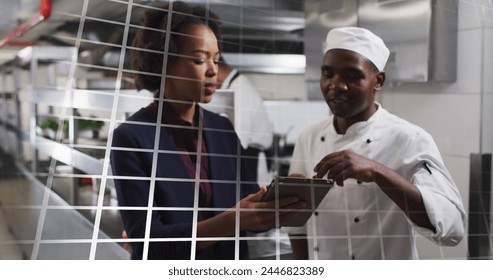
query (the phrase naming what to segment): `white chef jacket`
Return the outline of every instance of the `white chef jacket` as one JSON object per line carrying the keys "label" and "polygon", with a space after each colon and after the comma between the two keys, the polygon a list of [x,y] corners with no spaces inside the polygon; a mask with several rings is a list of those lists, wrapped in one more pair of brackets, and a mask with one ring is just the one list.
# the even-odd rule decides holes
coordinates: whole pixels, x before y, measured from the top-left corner
{"label": "white chef jacket", "polygon": [[247,149],[250,145],[261,150],[267,149],[272,145],[273,139],[273,127],[272,123],[269,119],[261,96],[254,86],[247,77],[243,75],[239,75],[238,70],[234,69],[223,82],[221,89],[230,89],[234,91],[235,106],[234,111],[234,126],[243,147]]}
{"label": "white chef jacket", "polygon": [[[273,125],[268,116],[267,112],[260,94],[252,83],[245,75],[241,75],[237,69],[233,69],[222,83],[221,89],[229,89],[234,91],[234,126],[243,148],[254,147],[261,150],[266,150],[272,145],[274,132]],[[282,230],[273,230],[260,233],[249,233],[251,236],[267,238],[265,240],[249,241],[250,258],[254,259],[273,256],[277,253],[281,254],[285,254],[291,251],[290,245],[287,234]],[[267,185],[272,179],[273,173],[268,170],[266,157],[265,153],[261,151],[258,158],[257,177],[258,184],[262,186]],[[278,240],[280,250],[276,251],[276,242],[275,237],[277,233],[282,238]]]}
{"label": "white chef jacket", "polygon": [[378,104],[378,111],[367,121],[353,124],[344,135],[336,133],[333,123],[333,116],[304,130],[296,143],[289,173],[301,173],[310,177],[314,175],[313,168],[325,156],[335,151],[350,150],[385,165],[416,185],[420,192],[431,223],[436,229],[436,233],[413,224],[394,202],[374,183],[360,183],[353,179],[345,179],[343,188],[335,185],[328,193],[305,226],[298,228],[284,228],[290,234],[307,234],[310,259],[418,259],[415,243],[415,235],[416,231],[440,245],[454,246],[460,242],[464,236],[466,216],[460,195],[457,188],[444,164],[438,149],[431,136],[424,130],[388,112]]}

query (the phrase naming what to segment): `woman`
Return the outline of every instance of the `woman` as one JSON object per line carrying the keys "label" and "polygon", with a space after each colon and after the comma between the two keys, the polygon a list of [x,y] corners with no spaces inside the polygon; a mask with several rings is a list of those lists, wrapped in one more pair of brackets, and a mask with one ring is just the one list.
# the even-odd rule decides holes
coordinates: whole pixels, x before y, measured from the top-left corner
{"label": "woman", "polygon": [[[182,2],[174,2],[167,6],[149,11],[143,18],[144,29],[139,30],[133,41],[132,68],[137,71],[136,82],[138,89],[146,89],[155,93],[156,101],[137,112],[115,130],[113,136],[113,148],[111,159],[119,205],[126,208],[121,211],[125,229],[130,239],[139,237],[144,242],[132,242],[132,259],[142,259],[144,255],[149,259],[248,259],[247,241],[239,241],[239,253],[235,256],[235,237],[227,240],[219,238],[244,236],[244,230],[261,231],[275,227],[275,216],[272,211],[262,212],[258,210],[274,207],[274,202],[260,202],[264,192],[259,189],[248,161],[242,157],[242,148],[230,122],[225,118],[201,108],[197,103],[210,101],[216,89],[217,64],[220,54],[218,42],[220,38],[220,28],[217,15],[202,7],[190,6]],[[281,206],[297,209],[305,206],[294,198],[287,198],[279,201]],[[278,216],[282,220],[294,214],[284,212]],[[192,238],[213,238],[195,243]],[[245,208],[256,211],[234,211],[239,208]]]}

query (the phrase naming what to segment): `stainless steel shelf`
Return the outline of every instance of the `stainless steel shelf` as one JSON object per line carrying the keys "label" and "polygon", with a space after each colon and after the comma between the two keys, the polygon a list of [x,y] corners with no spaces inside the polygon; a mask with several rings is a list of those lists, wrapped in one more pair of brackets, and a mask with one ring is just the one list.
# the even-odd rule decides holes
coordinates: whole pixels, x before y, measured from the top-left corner
{"label": "stainless steel shelf", "polygon": [[[107,111],[112,112],[115,99],[115,91],[103,90],[95,90],[73,89],[66,90],[53,88],[29,88],[20,91],[20,102],[28,102],[34,104],[41,104],[65,108],[83,109]],[[135,90],[120,90],[118,96],[116,107],[117,112],[124,113],[132,113],[152,102],[153,96],[142,94]]]}
{"label": "stainless steel shelf", "polygon": [[69,62],[76,61],[78,53],[77,48],[73,47],[41,46],[43,47],[27,47],[21,50],[17,53],[16,60],[16,64],[21,66],[35,62],[39,61],[40,62],[66,61]]}
{"label": "stainless steel shelf", "polygon": [[[18,185],[3,185],[0,189],[1,208],[7,213],[9,222],[15,234],[21,242],[26,256],[36,259],[87,259],[96,241],[98,246],[94,259],[129,259],[129,254],[119,245],[125,241],[120,238],[123,227],[117,210],[107,206],[115,206],[113,181],[108,177],[103,187],[95,182],[90,190],[79,183],[81,178],[86,177],[92,178],[96,182],[105,176],[111,176],[111,168],[104,172],[104,162],[95,156],[106,147],[106,142],[78,144],[77,121],[75,123],[76,109],[84,109],[111,112],[116,108],[117,112],[130,113],[150,103],[153,96],[144,96],[133,90],[119,90],[116,95],[113,90],[97,90],[75,89],[68,85],[72,78],[65,67],[56,68],[63,64],[74,66],[77,61],[77,49],[72,47],[50,47],[38,46],[22,49],[14,60],[6,65],[0,65],[1,84],[0,91],[1,110],[0,114],[1,148],[14,156],[15,165],[22,175]],[[35,131],[43,115],[54,116],[60,108],[64,108],[63,115],[68,119],[69,127],[68,137],[59,142],[37,135]],[[103,208],[99,208],[99,188],[105,188]],[[96,221],[96,212],[106,213]],[[108,197],[110,203],[105,202]]]}
{"label": "stainless steel shelf", "polygon": [[[36,149],[42,150],[44,154],[61,162],[67,165],[71,166],[80,170],[88,175],[103,176],[103,162],[99,160],[66,145],[40,136],[36,136]],[[113,185],[111,180],[106,181],[112,185]],[[109,170],[107,175],[111,175],[111,170]]]}

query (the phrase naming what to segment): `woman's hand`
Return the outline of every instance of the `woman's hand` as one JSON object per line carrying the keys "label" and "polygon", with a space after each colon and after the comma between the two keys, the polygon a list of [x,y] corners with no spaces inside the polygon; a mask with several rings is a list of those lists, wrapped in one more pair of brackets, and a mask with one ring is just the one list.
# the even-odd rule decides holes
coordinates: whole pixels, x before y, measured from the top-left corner
{"label": "woman's hand", "polygon": [[[241,230],[246,230],[259,231],[268,230],[277,226],[283,221],[290,219],[297,214],[296,210],[305,208],[307,204],[296,197],[287,197],[279,199],[278,208],[283,211],[276,211],[276,204],[275,200],[267,201],[261,201],[265,193],[265,188],[262,188],[259,192],[249,195],[240,201],[237,205],[240,209],[240,224]],[[276,216],[280,217],[277,224],[276,222]]]}
{"label": "woman's hand", "polygon": [[[282,211],[275,211],[276,201],[261,201],[265,193],[265,187],[254,194],[251,194],[239,201],[236,206],[216,216],[198,223],[197,234],[198,237],[211,237],[234,236],[236,231],[237,211],[239,212],[239,216],[240,230],[261,231],[265,231],[280,225],[284,221],[291,218],[297,214],[297,209],[306,209],[306,203],[295,197],[286,197],[279,200],[279,207]],[[197,243],[197,248],[202,249],[212,245],[218,241],[214,240],[212,241],[202,241]],[[278,218],[276,221],[276,214]]]}

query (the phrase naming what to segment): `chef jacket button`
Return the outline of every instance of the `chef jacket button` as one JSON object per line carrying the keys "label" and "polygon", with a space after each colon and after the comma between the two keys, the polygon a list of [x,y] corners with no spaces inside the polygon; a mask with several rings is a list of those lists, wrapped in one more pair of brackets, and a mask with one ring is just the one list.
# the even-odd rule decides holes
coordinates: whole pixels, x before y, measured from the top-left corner
{"label": "chef jacket button", "polygon": [[323,135],[321,138],[322,143],[323,142],[325,141],[325,137]]}
{"label": "chef jacket button", "polygon": [[368,144],[372,142],[372,141],[369,137],[366,141]]}
{"label": "chef jacket button", "polygon": [[317,251],[318,253],[319,249],[318,247],[314,247],[314,251]]}
{"label": "chef jacket button", "polygon": [[362,184],[362,181],[358,180],[357,179],[357,184]]}
{"label": "chef jacket button", "polygon": [[359,217],[355,217],[354,220],[355,223],[358,223],[360,221]]}
{"label": "chef jacket button", "polygon": [[355,260],[355,255],[353,253],[351,256],[352,261],[353,260]]}
{"label": "chef jacket button", "polygon": [[314,214],[316,216],[318,216],[319,212],[318,214],[318,211],[315,211]]}

